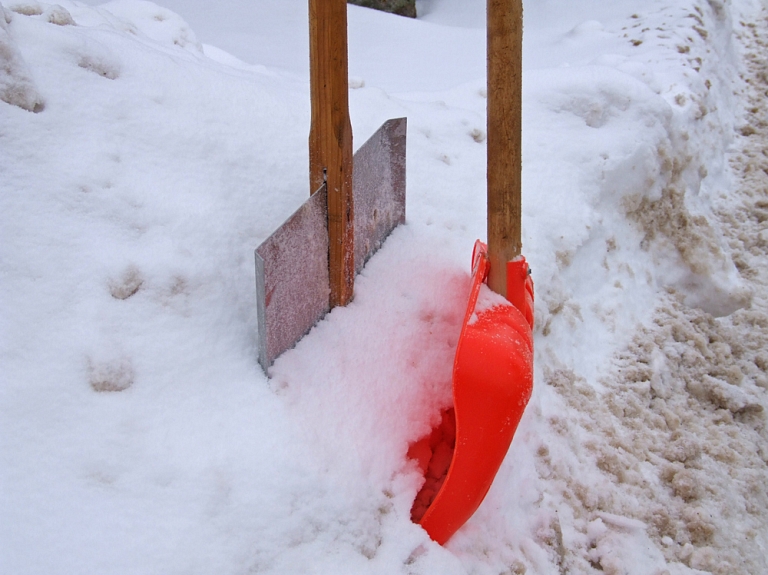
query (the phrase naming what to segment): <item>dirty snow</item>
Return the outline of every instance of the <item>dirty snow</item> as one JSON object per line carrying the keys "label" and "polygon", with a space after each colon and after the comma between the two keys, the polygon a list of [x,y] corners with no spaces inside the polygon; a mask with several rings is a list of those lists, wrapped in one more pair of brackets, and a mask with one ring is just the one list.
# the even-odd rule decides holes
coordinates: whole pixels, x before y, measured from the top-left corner
{"label": "dirty snow", "polygon": [[768,17],[758,0],[540,1],[526,4],[524,116],[524,250],[536,281],[535,393],[496,481],[479,511],[443,549],[410,521],[411,506],[424,478],[406,455],[409,443],[427,434],[450,405],[452,360],[466,305],[472,245],[485,235],[484,0],[420,0],[417,21],[349,6],[351,114],[357,146],[389,118],[408,116],[407,220],[362,270],[351,306],[335,310],[265,375],[258,366],[253,251],[306,198],[309,115],[305,0],[116,2],[0,0],[0,572],[16,575],[70,573],[375,573],[516,574],[587,573],[672,575],[768,572],[768,340],[768,119],[763,104],[768,82]]}

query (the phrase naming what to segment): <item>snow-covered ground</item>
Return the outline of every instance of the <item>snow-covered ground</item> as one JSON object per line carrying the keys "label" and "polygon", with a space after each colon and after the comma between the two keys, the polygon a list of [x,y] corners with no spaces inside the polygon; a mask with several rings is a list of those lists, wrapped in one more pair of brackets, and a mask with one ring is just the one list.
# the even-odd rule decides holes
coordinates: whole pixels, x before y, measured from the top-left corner
{"label": "snow-covered ground", "polygon": [[357,147],[388,118],[408,116],[407,219],[358,277],[353,304],[333,311],[265,375],[257,365],[253,250],[308,196],[307,139],[309,124],[306,0],[190,0],[89,2],[0,0],[0,49],[0,574],[474,573],[757,574],[768,572],[768,150],[768,21],[759,0],[538,0],[525,6],[524,171],[524,249],[536,280],[535,392],[501,472],[477,514],[442,548],[410,521],[410,508],[422,480],[405,451],[434,425],[451,401],[451,363],[466,301],[472,243],[485,235],[484,0],[420,0],[417,21],[349,6],[350,106]]}

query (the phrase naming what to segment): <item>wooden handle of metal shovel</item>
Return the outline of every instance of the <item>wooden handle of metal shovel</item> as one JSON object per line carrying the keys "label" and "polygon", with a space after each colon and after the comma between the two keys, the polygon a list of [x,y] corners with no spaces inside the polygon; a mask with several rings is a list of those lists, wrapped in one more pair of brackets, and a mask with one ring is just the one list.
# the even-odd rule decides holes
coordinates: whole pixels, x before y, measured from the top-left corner
{"label": "wooden handle of metal shovel", "polygon": [[354,260],[352,176],[353,170],[352,133],[348,107],[347,10],[346,0],[309,0],[311,121],[309,140],[310,194],[316,192],[325,181],[327,185],[329,242],[330,306],[346,305],[352,298],[354,286]]}
{"label": "wooden handle of metal shovel", "polygon": [[522,0],[487,0],[487,199],[488,253],[490,261],[488,284],[492,290],[507,297],[507,263],[520,255],[522,246],[521,235],[522,109],[522,67],[523,7]]}

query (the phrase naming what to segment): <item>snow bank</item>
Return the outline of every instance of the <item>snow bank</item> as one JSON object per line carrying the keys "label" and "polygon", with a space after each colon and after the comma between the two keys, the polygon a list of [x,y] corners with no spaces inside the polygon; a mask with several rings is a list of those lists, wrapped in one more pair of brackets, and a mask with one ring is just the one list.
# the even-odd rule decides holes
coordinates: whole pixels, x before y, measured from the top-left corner
{"label": "snow bank", "polygon": [[[590,339],[598,350],[608,349],[596,342],[609,341],[646,316],[659,289],[673,289],[683,294],[687,303],[724,316],[747,303],[749,296],[719,238],[720,232],[712,214],[711,197],[729,184],[724,168],[724,152],[730,140],[734,122],[731,89],[733,79],[726,70],[737,66],[728,37],[716,31],[731,24],[707,4],[687,14],[677,7],[632,17],[623,40],[639,54],[600,54],[580,65],[534,72],[528,75],[529,99],[537,103],[525,111],[525,137],[537,145],[524,159],[526,179],[525,215],[532,221],[541,221],[526,243],[536,250],[531,257],[540,288],[536,319],[543,332],[572,336],[571,342],[559,341],[555,347],[584,353],[574,342]],[[577,26],[559,41],[569,46],[608,34],[602,25]],[[683,56],[679,67],[654,71],[654,65],[672,52]],[[712,35],[693,31],[698,21],[713,31]],[[576,369],[591,377],[588,364]]]}
{"label": "snow bank", "polygon": [[12,13],[6,9],[0,4],[0,64],[0,100],[8,104],[13,105],[32,112],[41,112],[44,107],[44,102],[38,93],[25,62],[14,42],[8,26],[12,20]]}
{"label": "snow bank", "polygon": [[[669,292],[655,308],[653,325],[633,334],[633,342],[617,355],[614,370],[590,375],[583,358],[562,357],[563,345],[550,347],[553,361],[544,362],[537,421],[530,421],[530,443],[541,442],[535,453],[525,452],[520,459],[534,458],[538,476],[547,484],[519,515],[538,520],[528,530],[536,534],[520,551],[544,572],[548,561],[563,572],[658,573],[751,573],[764,571],[766,479],[764,450],[766,393],[762,363],[764,308],[761,297],[750,303],[751,287],[762,288],[761,281],[744,282],[762,264],[753,259],[748,266],[741,254],[750,243],[727,241],[731,236],[755,238],[761,232],[743,216],[736,221],[722,214],[755,212],[761,202],[748,191],[742,207],[734,187],[746,170],[740,160],[729,170],[732,130],[744,121],[732,97],[742,91],[731,24],[724,5],[709,3],[686,16],[696,22],[693,34],[659,39],[691,42],[676,44],[696,74],[666,90],[660,78],[669,74],[638,67],[650,88],[644,100],[650,104],[634,123],[632,134],[657,134],[629,152],[613,176],[606,170],[607,192],[620,192],[617,201],[596,201],[598,230],[615,208],[637,226],[612,240],[607,251],[633,241],[625,233],[641,232],[637,245],[652,256],[648,268],[636,254],[623,260],[644,274],[645,281]],[[594,97],[590,105],[575,108],[586,123],[600,124],[606,116]],[[597,281],[589,285],[601,307],[611,305]],[[609,317],[614,326],[631,312],[616,306]],[[647,35],[627,33],[638,49],[650,43]],[[595,328],[579,305],[574,327],[582,323]],[[622,149],[618,141],[601,153],[609,157]],[[575,355],[585,350],[574,336],[571,345]],[[515,492],[499,502],[502,507],[520,496]],[[632,294],[643,293],[647,287],[633,283]],[[638,98],[625,88],[623,103]],[[610,337],[621,339],[622,330],[609,330]],[[635,27],[648,32],[653,29],[644,21]],[[526,473],[509,471],[518,482]],[[608,276],[624,284],[619,271]],[[532,541],[548,550],[542,555]]]}

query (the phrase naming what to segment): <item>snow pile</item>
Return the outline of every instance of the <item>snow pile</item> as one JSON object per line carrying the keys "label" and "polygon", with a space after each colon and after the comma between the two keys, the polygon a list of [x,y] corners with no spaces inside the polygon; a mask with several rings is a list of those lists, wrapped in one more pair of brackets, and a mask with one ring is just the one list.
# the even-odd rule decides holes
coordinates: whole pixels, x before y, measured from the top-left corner
{"label": "snow pile", "polygon": [[[547,286],[538,299],[537,321],[544,331],[572,338],[570,342],[558,341],[555,347],[582,352],[574,341],[611,342],[630,318],[642,320],[659,289],[672,288],[685,295],[686,303],[723,316],[746,304],[749,297],[721,240],[718,224],[711,216],[711,196],[725,186],[723,151],[731,137],[734,120],[729,70],[737,64],[728,35],[718,31],[731,22],[706,2],[684,9],[676,6],[631,16],[623,40],[638,53],[632,57],[602,53],[580,66],[531,73],[528,80],[536,107],[525,111],[525,136],[539,145],[523,159],[527,173],[548,175],[526,183],[525,215],[533,222],[541,222],[525,243],[537,250],[531,257],[538,284]],[[610,32],[593,22],[572,28],[560,42],[575,50],[578,43],[605,41]],[[656,70],[655,64],[671,55],[682,56],[677,68]],[[578,135],[578,145],[566,138],[552,138],[552,129]],[[690,28],[701,21],[713,34],[698,34]],[[591,367],[585,362],[576,369],[591,377]],[[558,158],[557,171],[551,168],[552,158]]]}
{"label": "snow pile", "polygon": [[[0,363],[0,571],[11,573],[337,573],[633,573],[758,572],[765,569],[765,338],[766,181],[760,100],[752,102],[746,126],[738,106],[764,92],[765,63],[756,47],[741,53],[733,31],[759,44],[765,23],[750,0],[650,2],[641,13],[632,2],[542,0],[527,7],[524,112],[524,249],[537,286],[535,393],[500,475],[476,516],[442,549],[409,519],[423,477],[406,455],[410,442],[426,435],[450,406],[452,361],[466,305],[472,245],[485,235],[485,106],[483,0],[422,1],[424,19],[411,20],[350,6],[351,114],[358,145],[388,118],[408,116],[408,223],[395,231],[357,279],[353,304],[334,311],[264,376],[257,364],[253,249],[305,200],[308,191],[306,139],[309,125],[305,0],[220,3],[167,0],[168,9],[140,0],[120,0],[97,6],[66,0],[6,2],[0,20],[0,174]],[[744,92],[739,71],[763,82]],[[728,156],[736,127],[742,152]]]}
{"label": "snow pile", "polygon": [[[733,254],[741,276],[747,280],[756,298],[726,318],[716,319],[708,312],[691,307],[690,292],[671,289],[655,310],[653,323],[635,335],[631,344],[615,358],[615,372],[591,383],[565,366],[546,365],[544,379],[557,395],[549,400],[556,405],[564,401],[566,411],[545,407],[551,437],[544,440],[536,453],[537,473],[549,484],[542,501],[551,511],[548,522],[543,520],[541,536],[551,547],[550,556],[563,572],[651,573],[656,572],[760,573],[767,569],[765,550],[768,545],[768,459],[765,409],[768,404],[765,352],[768,338],[765,296],[765,252],[762,242],[765,182],[764,130],[757,104],[765,91],[764,61],[752,56],[766,28],[737,24],[747,41],[751,88],[741,94],[752,104],[741,134],[758,138],[741,138],[730,157],[740,193],[720,188],[706,200],[718,207],[718,217],[694,222],[678,213],[640,212],[644,226],[685,242],[695,239],[698,248],[722,258],[724,253]],[[690,272],[696,269],[686,257],[687,248],[674,243]],[[722,229],[727,242],[713,242],[712,228]],[[697,237],[696,226],[703,226],[707,237]]]}
{"label": "snow pile", "polygon": [[44,103],[41,97],[37,92],[29,71],[11,35],[8,24],[12,22],[12,13],[0,5],[0,99],[4,102],[32,112],[39,112],[43,110]]}

